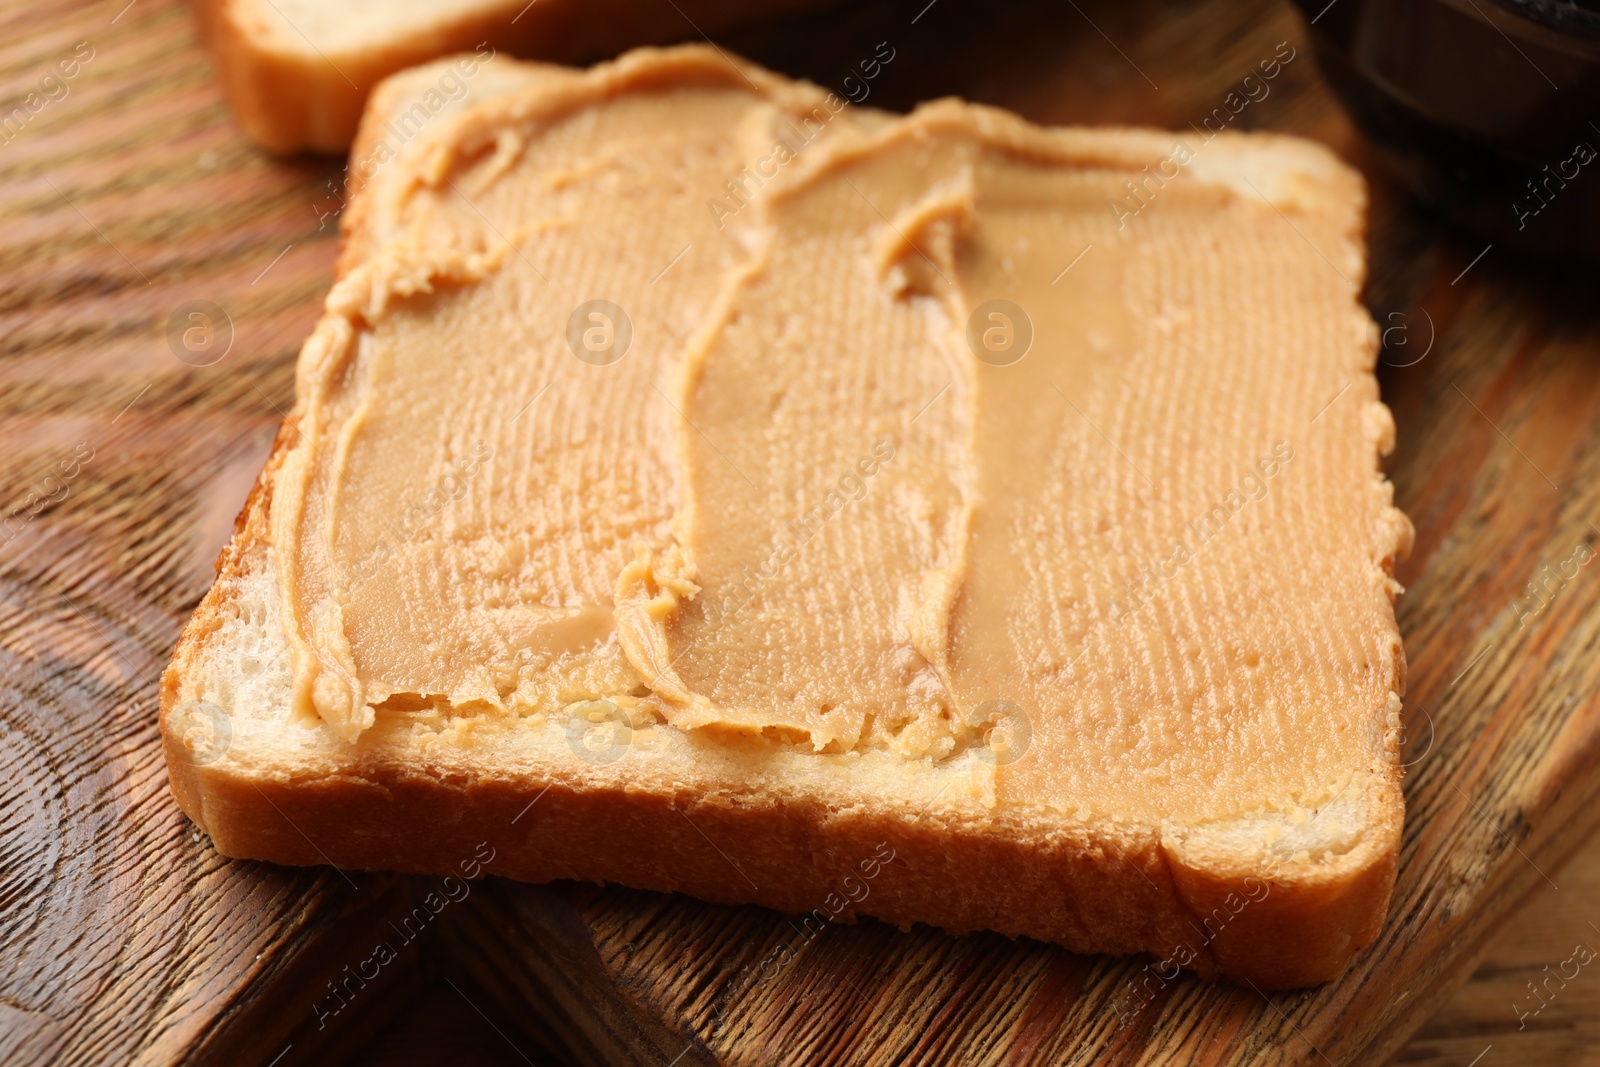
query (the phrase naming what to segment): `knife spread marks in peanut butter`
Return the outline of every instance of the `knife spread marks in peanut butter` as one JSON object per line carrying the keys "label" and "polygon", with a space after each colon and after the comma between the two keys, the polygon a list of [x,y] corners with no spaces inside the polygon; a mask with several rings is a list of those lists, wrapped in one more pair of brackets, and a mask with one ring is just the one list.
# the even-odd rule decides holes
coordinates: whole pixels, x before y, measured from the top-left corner
{"label": "knife spread marks in peanut butter", "polygon": [[[878,747],[912,758],[948,759],[983,737],[982,710],[1004,700],[1030,720],[1037,756],[1000,768],[998,795],[1043,797],[1064,810],[1207,810],[1213,792],[1236,806],[1321,796],[1320,764],[1372,748],[1365,725],[1388,706],[1401,669],[1382,558],[1407,536],[1372,459],[1386,426],[1372,377],[1371,325],[1354,300],[1354,226],[1286,216],[1316,183],[1256,190],[1195,163],[1130,224],[1105,209],[1132,172],[1173,152],[1168,134],[1111,149],[1091,131],[1043,131],[1003,113],[945,100],[902,118],[835,108],[820,91],[689,49],[644,53],[480,106],[437,137],[408,179],[375,189],[384,242],[338,284],[301,368],[299,438],[275,481],[271,534],[289,614],[298,707],[355,740],[383,704],[535,716],[601,697],[680,729],[745,732],[831,754]],[[808,134],[734,219],[705,210],[729,177],[808,120]],[[1192,523],[1278,447],[1270,491],[1199,538]],[[574,308],[609,301],[600,340],[630,337],[620,358],[582,359],[568,340]],[[1292,590],[1316,615],[1275,616],[1275,599]],[[1319,572],[1286,570],[1272,552],[1289,544]],[[1311,424],[1320,406],[1351,382],[1350,394]]]}

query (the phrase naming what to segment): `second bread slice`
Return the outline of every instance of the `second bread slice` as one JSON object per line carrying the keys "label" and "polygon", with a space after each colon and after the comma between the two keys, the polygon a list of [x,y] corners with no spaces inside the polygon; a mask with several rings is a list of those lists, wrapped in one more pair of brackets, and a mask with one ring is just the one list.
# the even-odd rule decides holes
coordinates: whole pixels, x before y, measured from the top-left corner
{"label": "second bread slice", "polygon": [[201,28],[215,59],[215,69],[237,121],[252,140],[275,154],[299,151],[342,152],[350,146],[368,96],[387,75],[457,52],[467,53],[463,73],[452,74],[449,64],[434,68],[432,84],[413,82],[419,95],[428,89],[448,96],[471,85],[481,65],[501,53],[563,63],[591,60],[639,45],[699,37],[759,17],[771,17],[824,4],[827,0],[763,0],[755,5],[727,0],[536,0],[233,0],[195,0]]}

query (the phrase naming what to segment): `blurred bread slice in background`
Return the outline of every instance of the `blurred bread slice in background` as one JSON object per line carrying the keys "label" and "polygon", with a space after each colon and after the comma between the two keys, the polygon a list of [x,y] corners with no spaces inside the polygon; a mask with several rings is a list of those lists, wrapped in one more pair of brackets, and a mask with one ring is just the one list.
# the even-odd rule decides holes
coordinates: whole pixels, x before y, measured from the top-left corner
{"label": "blurred bread slice in background", "polygon": [[454,53],[472,52],[487,59],[505,51],[520,57],[565,62],[599,59],[638,45],[691,39],[753,19],[826,6],[827,0],[767,0],[751,5],[728,0],[675,0],[666,3],[617,0],[349,0],[335,4],[309,0],[195,0],[200,25],[232,111],[247,136],[270,153],[287,154],[302,151],[342,153],[351,146],[367,97],[384,77],[408,67]]}

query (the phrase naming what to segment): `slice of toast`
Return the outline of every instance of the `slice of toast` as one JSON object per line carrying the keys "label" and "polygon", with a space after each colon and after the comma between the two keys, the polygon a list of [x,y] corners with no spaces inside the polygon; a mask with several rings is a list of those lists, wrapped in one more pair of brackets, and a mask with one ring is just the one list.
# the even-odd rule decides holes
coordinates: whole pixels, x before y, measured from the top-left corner
{"label": "slice of toast", "polygon": [[592,61],[633,46],[700,37],[757,17],[768,17],[822,5],[828,0],[766,0],[755,6],[724,0],[677,0],[673,3],[641,3],[636,0],[351,0],[336,4],[305,0],[194,0],[202,33],[214,56],[217,74],[240,127],[260,146],[279,155],[300,151],[345,152],[354,137],[368,94],[386,77],[410,66],[454,53],[468,53],[457,75],[442,67],[434,75],[444,93],[473,88],[476,71],[498,53],[563,63]]}
{"label": "slice of toast", "polygon": [[162,682],[162,726],[174,795],[226,856],[449,874],[464,861],[518,880],[599,880],[806,915],[808,926],[863,916],[1046,939],[1079,951],[1156,956],[1124,1007],[1131,1017],[1179,967],[1281,989],[1328,980],[1378,934],[1394,878],[1403,813],[1397,743],[1403,668],[1389,568],[1411,533],[1376,465],[1394,432],[1373,377],[1376,329],[1362,307],[1364,185],[1323,148],[1288,137],[1037,128],[996,110],[942,100],[904,118],[846,107],[836,97],[698,47],[638,51],[585,72],[505,61],[490,91],[402,138],[393,123],[455,60],[404,72],[377,90],[352,156],[374,160],[343,219],[346,242],[323,319],[301,354],[295,406]]}

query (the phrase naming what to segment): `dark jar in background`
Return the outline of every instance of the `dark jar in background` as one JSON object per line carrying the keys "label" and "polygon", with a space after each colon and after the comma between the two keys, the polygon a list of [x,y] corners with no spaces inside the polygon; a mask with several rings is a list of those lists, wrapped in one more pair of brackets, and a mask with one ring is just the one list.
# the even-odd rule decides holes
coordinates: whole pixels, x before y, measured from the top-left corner
{"label": "dark jar in background", "polygon": [[1315,52],[1325,75],[1391,171],[1424,203],[1494,243],[1545,255],[1600,258],[1600,0],[1295,0],[1309,22]]}

